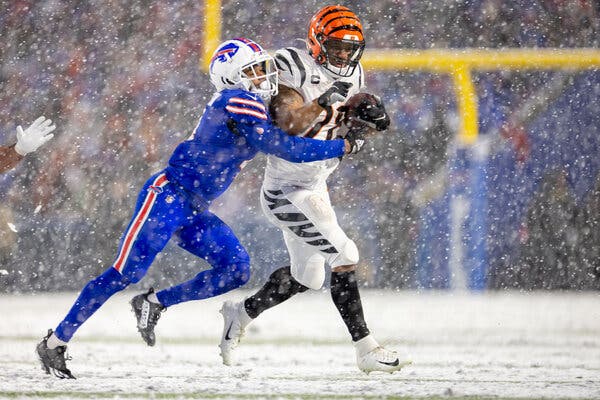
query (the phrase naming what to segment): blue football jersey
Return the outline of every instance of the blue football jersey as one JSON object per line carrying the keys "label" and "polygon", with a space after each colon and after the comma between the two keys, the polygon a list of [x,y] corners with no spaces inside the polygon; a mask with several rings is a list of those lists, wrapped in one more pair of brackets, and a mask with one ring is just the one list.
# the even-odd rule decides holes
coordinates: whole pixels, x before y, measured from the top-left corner
{"label": "blue football jersey", "polygon": [[218,92],[207,105],[193,134],[189,139],[179,144],[172,155],[165,171],[169,180],[175,183],[188,193],[209,203],[225,191],[239,172],[243,162],[252,159],[259,151],[277,156],[293,162],[307,162],[343,156],[344,152],[344,141],[340,139],[327,141],[309,139],[291,136],[274,126],[266,106],[260,97],[250,92],[239,89]]}

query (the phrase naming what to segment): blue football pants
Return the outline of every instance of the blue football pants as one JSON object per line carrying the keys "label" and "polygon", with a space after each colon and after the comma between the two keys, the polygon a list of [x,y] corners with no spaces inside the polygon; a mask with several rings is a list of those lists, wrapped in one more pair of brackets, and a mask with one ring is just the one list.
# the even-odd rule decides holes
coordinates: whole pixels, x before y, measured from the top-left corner
{"label": "blue football pants", "polygon": [[246,251],[228,225],[208,210],[198,210],[193,207],[186,196],[177,191],[173,184],[169,183],[164,173],[159,173],[150,178],[145,184],[139,194],[134,214],[121,240],[117,257],[113,265],[102,274],[88,282],[79,295],[69,312],[56,328],[55,333],[59,339],[68,342],[80,326],[103,304],[114,294],[126,288],[129,284],[138,282],[144,277],[155,257],[166,245],[171,237],[178,238],[178,246],[207,261],[212,268],[201,272],[190,280],[169,288],[157,292],[157,296],[162,305],[166,307],[182,302],[207,298],[219,295],[244,285],[250,277],[250,260]]}

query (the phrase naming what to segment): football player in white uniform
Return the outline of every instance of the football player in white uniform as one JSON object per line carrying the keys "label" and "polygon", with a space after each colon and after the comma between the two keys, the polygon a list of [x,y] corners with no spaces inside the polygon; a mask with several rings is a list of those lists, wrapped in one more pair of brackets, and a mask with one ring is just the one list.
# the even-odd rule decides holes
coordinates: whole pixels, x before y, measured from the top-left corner
{"label": "football player in white uniform", "polygon": [[[355,272],[359,257],[357,246],[347,236],[339,225],[328,195],[326,180],[339,164],[338,159],[295,164],[269,155],[261,193],[261,206],[268,219],[282,231],[290,257],[291,267],[284,267],[274,271],[265,284],[257,293],[239,303],[225,302],[221,311],[225,323],[220,347],[224,365],[233,364],[234,351],[248,324],[262,312],[308,289],[320,289],[325,281],[325,262],[331,269],[331,296],[352,337],[355,346],[358,366],[363,372],[379,371],[394,372],[410,362],[405,358],[380,346],[370,333],[365,322]],[[289,134],[325,140],[343,136],[347,129],[365,129],[367,124],[379,130],[386,130],[390,121],[382,103],[373,96],[374,101],[360,104],[354,112],[364,122],[350,127],[345,125],[345,101],[359,92],[364,85],[363,70],[359,62],[365,45],[361,23],[356,14],[344,6],[325,6],[314,15],[309,25],[307,51],[290,47],[277,51],[275,59],[280,72],[279,95],[272,99],[271,111],[278,125]]]}

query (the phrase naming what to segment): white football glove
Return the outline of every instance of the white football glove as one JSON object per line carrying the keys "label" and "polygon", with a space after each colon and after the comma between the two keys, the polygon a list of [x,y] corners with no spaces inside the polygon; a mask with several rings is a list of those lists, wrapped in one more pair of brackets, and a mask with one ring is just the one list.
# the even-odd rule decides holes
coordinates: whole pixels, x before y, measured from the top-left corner
{"label": "white football glove", "polygon": [[44,116],[39,116],[27,129],[23,130],[20,124],[17,128],[17,142],[15,146],[15,151],[19,154],[23,156],[38,149],[41,146],[54,137],[54,134],[49,134],[56,129],[56,127],[50,119],[46,119]]}

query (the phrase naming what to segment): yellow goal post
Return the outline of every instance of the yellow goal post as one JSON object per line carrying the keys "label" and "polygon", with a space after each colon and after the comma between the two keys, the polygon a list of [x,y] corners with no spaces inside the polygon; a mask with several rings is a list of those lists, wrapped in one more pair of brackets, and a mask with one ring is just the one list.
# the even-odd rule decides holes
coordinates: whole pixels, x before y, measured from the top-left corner
{"label": "yellow goal post", "polygon": [[[569,70],[600,69],[600,48],[519,48],[491,49],[465,49],[437,49],[415,50],[393,49],[367,49],[360,61],[366,70],[393,71],[403,70],[414,71],[426,71],[449,74],[453,80],[457,100],[460,125],[458,136],[459,142],[466,145],[475,143],[478,136],[478,119],[477,96],[471,75],[473,71],[498,70],[535,70],[554,69]],[[204,10],[203,53],[200,62],[202,70],[207,71],[212,53],[221,40],[221,0],[204,0]]]}

